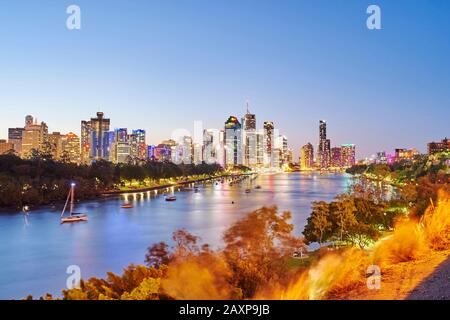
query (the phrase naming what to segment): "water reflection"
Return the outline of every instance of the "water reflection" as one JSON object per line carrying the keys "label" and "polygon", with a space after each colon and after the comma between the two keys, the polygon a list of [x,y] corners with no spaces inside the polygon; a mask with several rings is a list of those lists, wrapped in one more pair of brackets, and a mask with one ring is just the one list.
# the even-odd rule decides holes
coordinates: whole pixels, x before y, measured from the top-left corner
{"label": "water reflection", "polygon": [[[277,205],[281,211],[292,211],[296,234],[300,234],[310,213],[311,201],[329,201],[337,194],[346,191],[351,181],[347,176],[337,175],[321,175],[313,173],[295,174],[260,175],[256,180],[238,183],[231,185],[220,182],[199,186],[198,192],[190,191],[176,193],[177,202],[165,202],[165,195],[175,194],[175,188],[157,192],[132,193],[118,197],[81,203],[77,205],[78,211],[89,214],[89,221],[76,224],[60,225],[59,218],[61,208],[47,208],[30,212],[28,217],[22,213],[0,214],[0,298],[22,298],[30,294],[37,296],[47,293],[58,293],[66,285],[66,268],[70,265],[80,265],[83,279],[93,276],[104,276],[107,271],[119,272],[131,262],[142,263],[148,246],[159,241],[169,241],[174,230],[184,228],[199,236],[214,247],[221,247],[221,236],[226,228],[246,213],[265,205]],[[125,209],[120,206],[127,201],[133,203],[133,208]],[[251,188],[251,193],[245,193],[246,188]]]}

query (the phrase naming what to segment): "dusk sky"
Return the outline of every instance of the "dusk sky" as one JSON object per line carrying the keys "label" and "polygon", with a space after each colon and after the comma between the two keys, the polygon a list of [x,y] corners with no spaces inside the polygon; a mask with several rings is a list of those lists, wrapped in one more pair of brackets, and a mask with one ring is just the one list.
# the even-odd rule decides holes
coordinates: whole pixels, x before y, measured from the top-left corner
{"label": "dusk sky", "polygon": [[[257,114],[258,128],[266,120],[272,120],[298,156],[298,149],[308,141],[317,146],[319,133],[319,119],[326,119],[332,146],[355,142],[359,157],[365,157],[382,150],[390,151],[397,147],[416,147],[425,152],[427,142],[450,136],[450,0],[347,1],[315,0],[306,1],[222,0],[167,0],[155,1],[120,0],[27,1],[17,0],[0,2],[0,109],[0,138],[7,138],[7,127],[23,126],[25,115],[30,114],[47,123],[50,131],[80,133],[80,121],[94,116],[97,111],[102,111],[112,120],[112,127],[142,128],[148,131],[148,143],[157,143],[169,137],[174,129],[183,128],[193,131],[193,121],[202,120],[207,128],[221,128],[229,115],[243,116],[246,99],[250,104],[250,111]],[[366,26],[366,9],[371,4],[380,5],[382,14],[382,30],[368,30]],[[69,31],[66,27],[66,8],[72,4],[80,5],[82,29]]]}

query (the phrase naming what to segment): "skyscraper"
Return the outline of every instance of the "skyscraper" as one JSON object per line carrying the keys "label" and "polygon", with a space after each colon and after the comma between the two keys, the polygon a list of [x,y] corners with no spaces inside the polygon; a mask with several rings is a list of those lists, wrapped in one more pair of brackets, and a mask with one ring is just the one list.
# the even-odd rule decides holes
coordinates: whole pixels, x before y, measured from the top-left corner
{"label": "skyscraper", "polygon": [[264,144],[265,142],[264,149],[264,166],[268,167],[272,167],[273,165],[273,160],[274,138],[274,123],[270,121],[265,121],[264,124]]}
{"label": "skyscraper", "polygon": [[9,128],[8,131],[8,142],[13,144],[13,147],[16,154],[20,156],[22,152],[22,146],[23,132],[26,130],[23,128]]}
{"label": "skyscraper", "polygon": [[225,143],[225,166],[230,167],[243,164],[242,145],[242,127],[237,117],[231,115],[225,123],[225,137],[224,135]]}
{"label": "skyscraper", "polygon": [[101,160],[109,160],[109,137],[110,123],[110,119],[104,118],[104,112],[97,112],[97,118],[91,118],[90,123],[91,136],[90,142],[91,150],[90,157],[92,161]]}
{"label": "skyscraper", "polygon": [[341,167],[342,165],[341,148],[339,147],[333,147],[331,150],[331,166],[335,168]]}
{"label": "skyscraper", "polygon": [[34,120],[32,116],[26,116],[26,125],[23,133],[22,140],[22,153],[23,157],[28,158],[31,156],[33,151],[36,151],[44,153],[49,153],[50,151],[48,140],[48,127],[43,121],[39,124]]}
{"label": "skyscraper", "polygon": [[356,164],[356,146],[353,144],[343,144],[341,147],[341,162],[343,167],[350,167]]}
{"label": "skyscraper", "polygon": [[320,120],[320,124],[319,129],[320,133],[319,137],[318,158],[318,162],[320,166],[321,169],[328,169],[330,165],[331,159],[331,144],[329,139],[327,139],[327,126],[325,121],[324,120]]}
{"label": "skyscraper", "polygon": [[209,164],[216,163],[220,163],[219,155],[222,154],[223,156],[223,152],[220,152],[220,145],[221,147],[220,138],[220,131],[216,129],[205,129],[203,132],[203,161]]}
{"label": "skyscraper", "polygon": [[138,130],[133,130],[130,139],[130,141],[132,149],[132,155],[135,159],[140,160],[142,161],[146,159],[147,154],[146,149],[147,151],[146,140],[146,131],[142,129],[136,129]]}
{"label": "skyscraper", "polygon": [[257,167],[261,167],[264,166],[264,153],[265,155],[264,148],[265,144],[264,139],[264,132],[262,131],[258,131],[256,134],[256,161]]}
{"label": "skyscraper", "polygon": [[48,137],[50,150],[50,154],[51,154],[53,159],[57,161],[60,161],[63,153],[63,144],[62,146],[63,139],[63,135],[60,135],[62,134],[58,132],[54,132],[48,135]]}
{"label": "skyscraper", "polygon": [[281,165],[289,163],[288,162],[288,156],[289,158],[288,149],[288,142],[287,137],[283,135],[280,135],[276,138],[275,143],[275,149],[276,149],[280,150],[279,159],[279,160],[281,163]]}
{"label": "skyscraper", "polygon": [[302,170],[305,170],[313,168],[314,164],[314,149],[312,144],[308,143],[301,148],[300,153],[300,166]]}
{"label": "skyscraper", "polygon": [[82,121],[81,124],[81,147],[80,162],[83,164],[89,164],[91,160],[91,144],[92,138],[91,131],[91,125],[90,121]]}
{"label": "skyscraper", "polygon": [[110,159],[114,164],[123,163],[129,163],[131,160],[132,149],[130,143],[127,128],[119,128],[114,130],[112,137],[110,136],[109,140],[110,152]]}
{"label": "skyscraper", "polygon": [[248,166],[253,167],[257,164],[256,157],[256,115],[250,113],[249,108],[247,103],[247,111],[242,120],[243,126],[243,134],[244,156],[244,164]]}
{"label": "skyscraper", "polygon": [[71,132],[62,137],[62,159],[67,162],[78,164],[80,163],[80,138],[75,134]]}

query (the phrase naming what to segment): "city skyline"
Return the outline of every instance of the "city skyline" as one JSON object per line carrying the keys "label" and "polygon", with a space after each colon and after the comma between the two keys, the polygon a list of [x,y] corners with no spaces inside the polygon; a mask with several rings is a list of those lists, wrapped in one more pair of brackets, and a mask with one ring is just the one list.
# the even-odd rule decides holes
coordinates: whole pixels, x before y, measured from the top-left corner
{"label": "city skyline", "polygon": [[[103,111],[97,112],[97,117],[89,120],[81,120],[81,127],[78,134],[67,130],[53,131],[46,121],[42,121],[32,115],[24,116],[24,126],[9,127],[6,139],[0,138],[0,142],[3,142],[2,151],[10,145],[18,154],[29,157],[34,145],[41,145],[45,135],[48,141],[54,144],[61,144],[60,139],[76,138],[79,146],[79,154],[81,163],[86,163],[98,159],[111,159],[119,153],[126,154],[124,150],[128,150],[128,154],[132,153],[139,154],[141,159],[147,158],[152,150],[159,145],[166,145],[171,141],[178,145],[180,141],[173,141],[180,138],[180,131],[184,135],[182,139],[189,138],[192,146],[192,162],[194,162],[195,145],[199,143],[201,148],[206,148],[208,144],[206,134],[217,135],[214,139],[219,139],[219,132],[226,135],[228,123],[238,123],[238,133],[234,134],[239,140],[238,152],[235,156],[234,164],[256,165],[258,156],[266,158],[260,162],[266,165],[273,162],[272,147],[282,152],[283,159],[279,159],[280,163],[297,163],[302,167],[302,154],[305,147],[312,147],[313,160],[319,168],[335,167],[336,159],[341,160],[341,153],[350,148],[352,152],[352,161],[346,160],[347,164],[359,161],[364,161],[387,162],[402,158],[411,159],[414,155],[430,153],[430,149],[447,148],[447,135],[442,140],[445,146],[441,148],[439,139],[428,141],[424,147],[401,148],[397,147],[392,150],[380,150],[368,157],[359,157],[357,150],[361,147],[353,143],[343,143],[330,138],[327,134],[327,120],[318,120],[318,136],[316,141],[309,141],[305,145],[298,147],[288,143],[286,135],[282,134],[282,128],[276,127],[273,121],[263,121],[258,129],[258,116],[250,112],[248,102],[246,112],[242,117],[231,115],[225,123],[225,127],[213,128],[204,126],[202,122],[194,123],[192,132],[184,128],[174,129],[171,135],[155,143],[150,143],[146,129],[133,127],[129,128],[122,126],[111,126],[111,119],[107,118]],[[93,139],[100,139],[102,142],[88,142],[92,131],[98,132],[99,136]],[[205,162],[205,153],[215,154],[218,150],[200,150],[201,158]],[[40,133],[25,137],[27,127]],[[91,150],[85,150],[87,144],[96,145],[96,149],[90,156]],[[202,137],[196,137],[196,130],[201,130]],[[227,143],[225,138],[222,142],[224,147]],[[342,160],[349,156],[342,154]],[[122,148],[121,152],[112,148]],[[264,143],[258,140],[264,138]],[[256,148],[262,148],[258,152]],[[118,143],[123,146],[114,145]],[[270,160],[266,159],[267,154]],[[226,158],[226,154],[221,155]]]}
{"label": "city skyline", "polygon": [[21,6],[19,1],[0,11],[0,30],[5,46],[0,55],[2,72],[0,106],[9,113],[0,120],[0,139],[7,139],[7,128],[21,125],[25,114],[32,114],[48,123],[51,131],[80,133],[78,121],[101,110],[112,119],[112,127],[142,128],[147,131],[150,144],[156,144],[169,137],[173,129],[185,128],[191,131],[195,120],[202,120],[206,127],[221,127],[224,115],[242,115],[245,111],[245,101],[249,99],[251,111],[257,114],[260,122],[273,121],[288,138],[297,159],[300,147],[310,142],[317,148],[317,119],[328,120],[332,144],[355,143],[358,147],[358,158],[368,157],[380,151],[391,151],[397,148],[417,148],[425,154],[427,142],[439,140],[448,135],[450,74],[447,54],[450,50],[447,39],[450,22],[441,15],[450,9],[449,2],[419,3],[412,8],[407,1],[378,1],[383,13],[383,29],[372,32],[365,27],[367,3],[363,1],[332,3],[324,1],[291,1],[281,4],[250,1],[223,4],[200,1],[188,4],[176,1],[169,4],[138,1],[133,5],[118,1],[114,8],[99,2],[78,1],[83,19],[81,31],[70,31],[65,28],[66,6],[46,1]]}

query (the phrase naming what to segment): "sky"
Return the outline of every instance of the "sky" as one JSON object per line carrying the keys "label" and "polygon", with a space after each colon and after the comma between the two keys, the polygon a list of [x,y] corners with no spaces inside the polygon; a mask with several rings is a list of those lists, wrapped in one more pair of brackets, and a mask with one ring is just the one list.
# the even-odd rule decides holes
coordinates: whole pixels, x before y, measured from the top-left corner
{"label": "sky", "polygon": [[[175,129],[183,128],[193,132],[194,121],[202,121],[205,128],[221,128],[229,115],[243,116],[249,101],[251,112],[256,114],[259,128],[265,120],[272,120],[297,154],[300,147],[308,142],[317,145],[319,137],[319,119],[326,119],[332,146],[348,143],[356,143],[358,158],[369,156],[379,151],[415,147],[426,152],[426,143],[450,136],[450,0],[370,0],[285,0],[281,1],[255,0],[114,0],[50,0],[30,1],[17,0],[0,2],[0,138],[7,138],[8,127],[23,126],[25,115],[30,114],[47,123],[50,131],[80,133],[80,121],[95,116],[96,111],[102,111],[111,119],[112,127],[141,128],[147,130],[149,143],[157,143],[169,137]],[[366,25],[367,7],[376,3],[381,9],[382,30],[369,30]],[[75,4],[81,8],[81,30],[70,30],[66,28],[67,6]]]}

